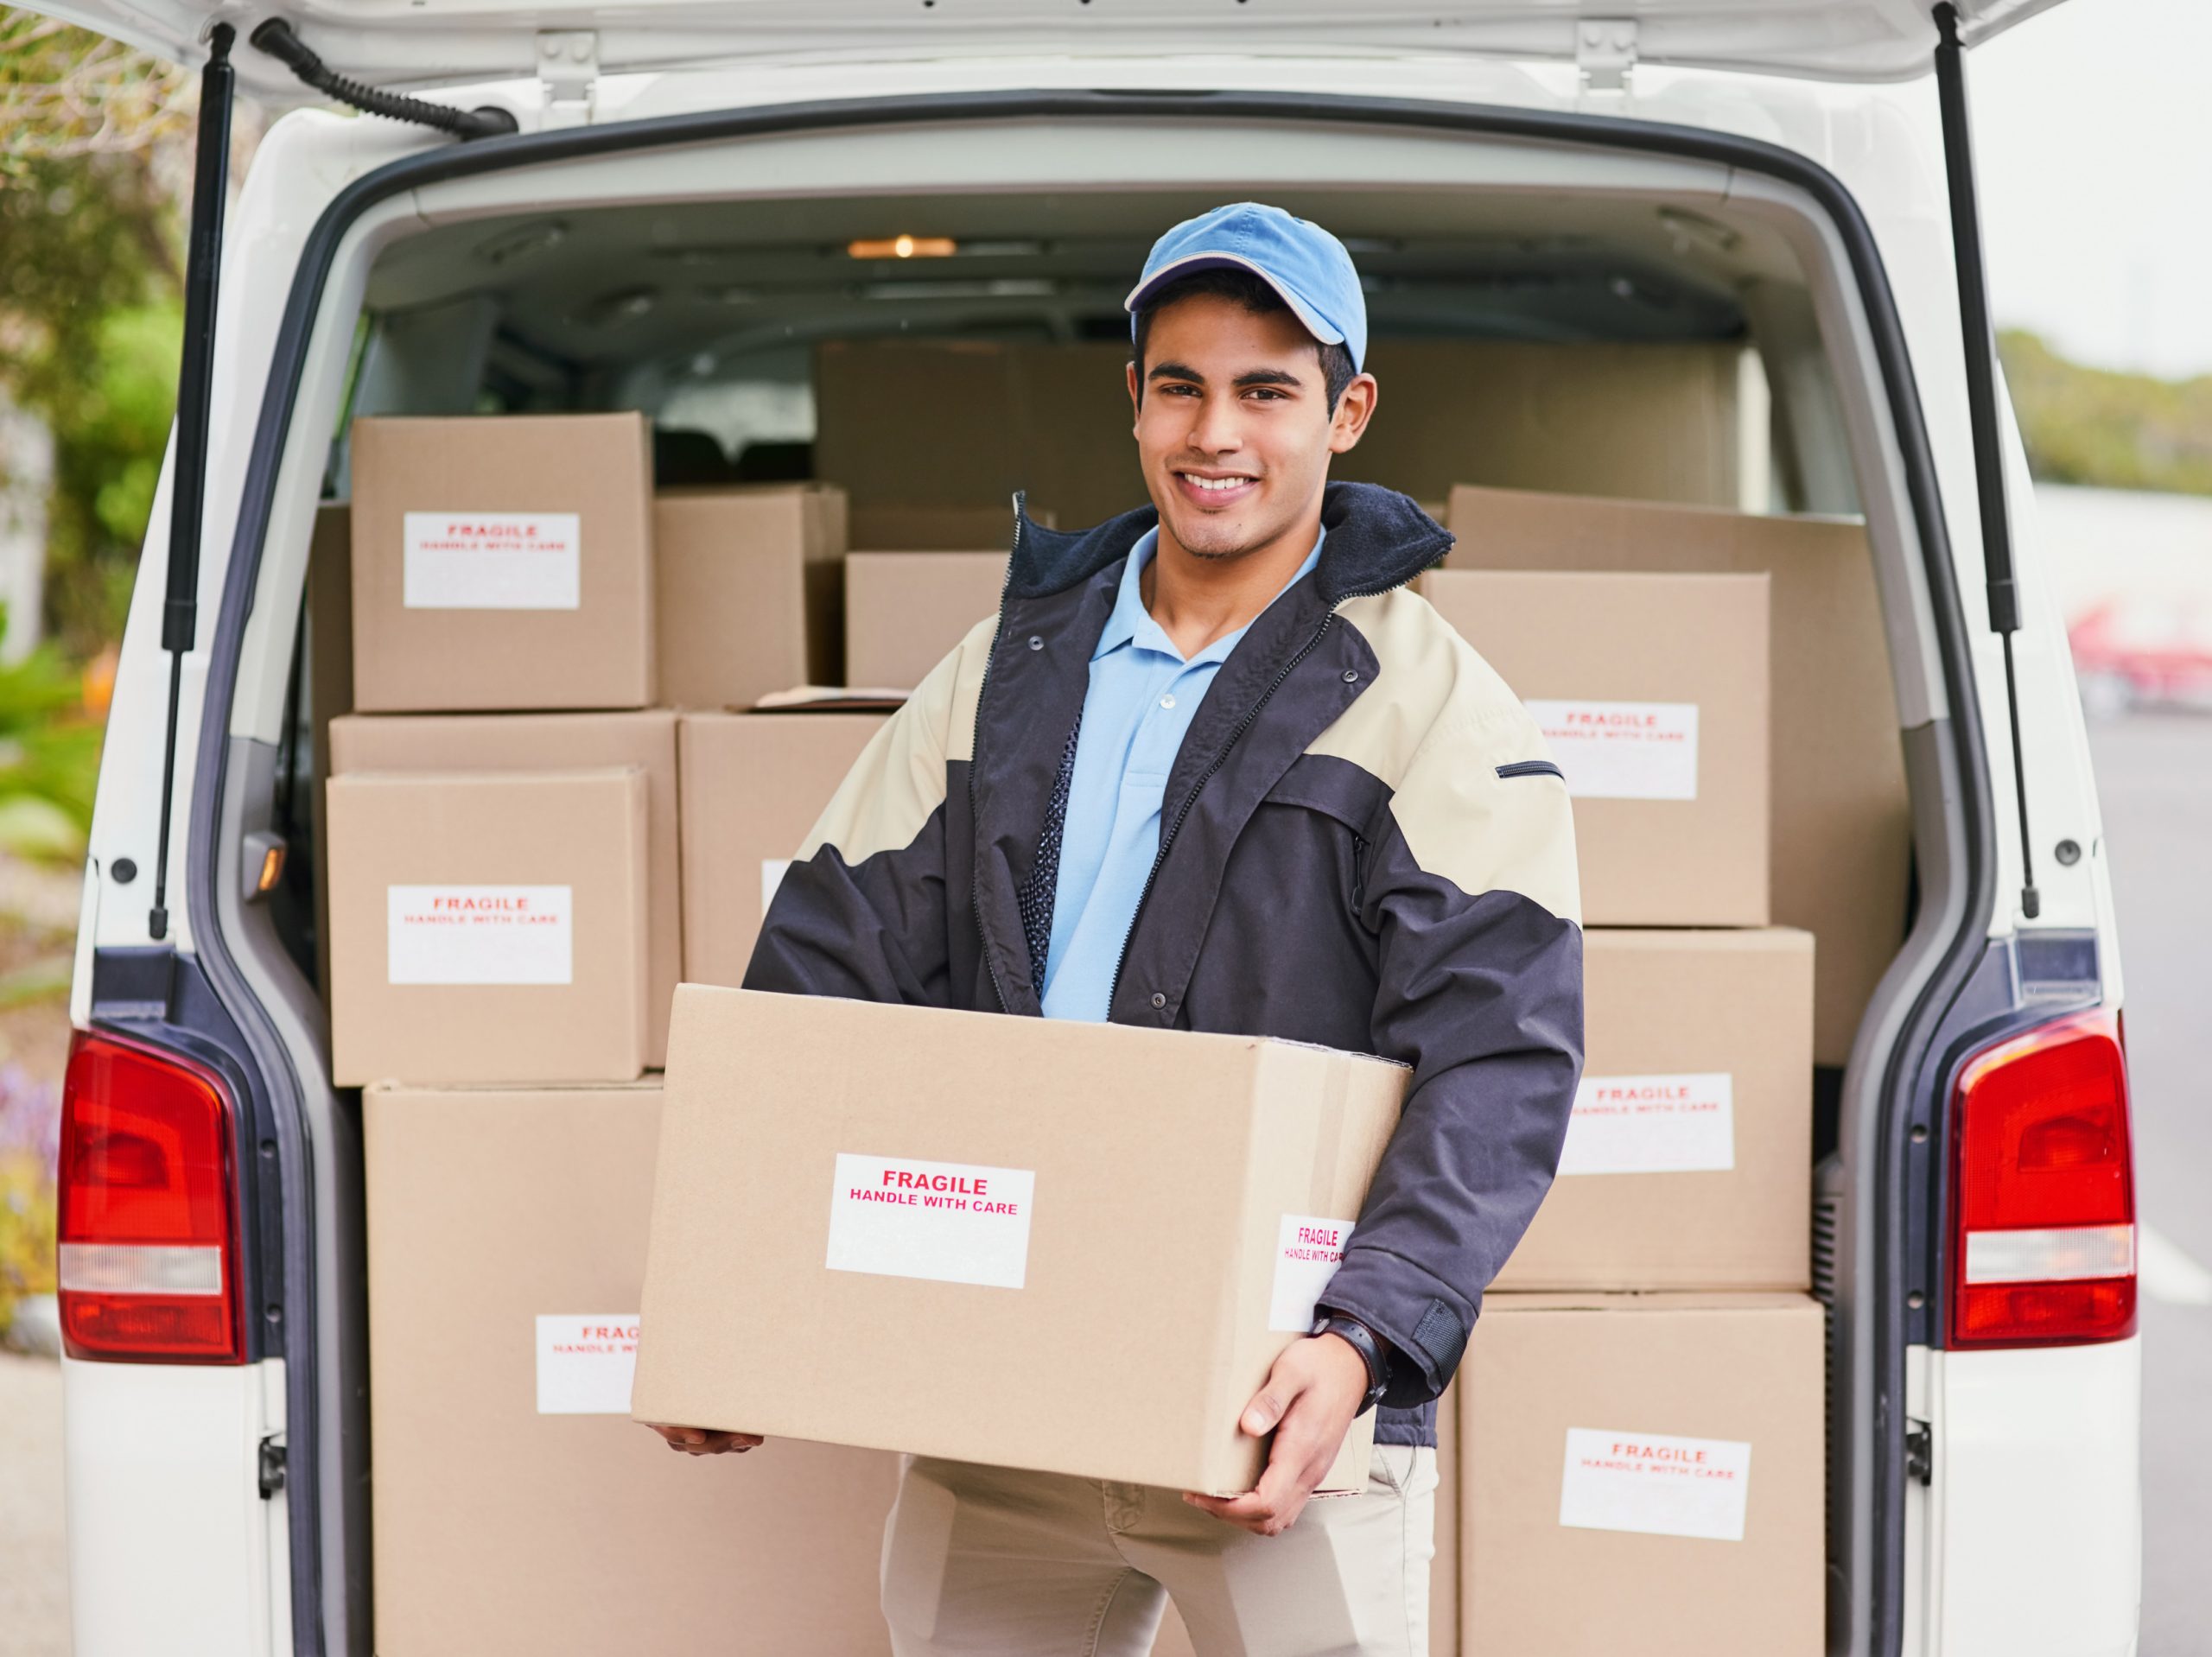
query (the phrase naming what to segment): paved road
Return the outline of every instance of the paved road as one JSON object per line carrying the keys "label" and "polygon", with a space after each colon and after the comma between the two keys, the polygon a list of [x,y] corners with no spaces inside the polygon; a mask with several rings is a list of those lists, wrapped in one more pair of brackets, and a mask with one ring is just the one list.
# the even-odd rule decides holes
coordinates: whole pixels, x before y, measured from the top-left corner
{"label": "paved road", "polygon": [[[2212,1104],[2204,1081],[2212,1071],[2212,719],[2141,716],[2092,725],[2091,733],[2120,932],[2139,1186],[2139,1215],[2152,1237],[2144,1263],[2145,1559],[2142,1657],[2212,1657],[2212,1305],[2189,1303],[2208,1292],[2201,1268],[2212,1263]],[[2159,1238],[2180,1254],[2177,1260],[2158,1250]]]}
{"label": "paved road", "polygon": [[69,1645],[61,1507],[62,1488],[60,1438],[61,1392],[59,1367],[54,1362],[0,1352],[0,1649],[11,1657],[68,1657]]}

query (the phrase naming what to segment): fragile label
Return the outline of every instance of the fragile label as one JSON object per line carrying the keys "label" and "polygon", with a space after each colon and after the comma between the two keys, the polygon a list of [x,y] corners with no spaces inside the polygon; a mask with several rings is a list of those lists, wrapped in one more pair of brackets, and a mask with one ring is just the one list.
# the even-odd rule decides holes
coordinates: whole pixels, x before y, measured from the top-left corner
{"label": "fragile label", "polygon": [[826,1262],[829,1269],[1017,1289],[1024,1286],[1034,1181],[1033,1171],[840,1152],[836,1155]]}
{"label": "fragile label", "polygon": [[404,520],[404,605],[411,609],[571,610],[580,608],[581,519],[577,513],[455,513],[410,511]]}
{"label": "fragile label", "polygon": [[763,859],[760,867],[761,911],[764,917],[768,911],[783,879],[793,860],[783,859]]}
{"label": "fragile label", "polygon": [[388,982],[394,985],[567,985],[573,981],[572,888],[567,886],[392,886],[388,887]]}
{"label": "fragile label", "polygon": [[1584,1077],[1578,1087],[1558,1171],[1560,1176],[1713,1171],[1733,1169],[1732,1076],[1726,1072]]}
{"label": "fragile label", "polygon": [[639,1335],[639,1316],[630,1314],[540,1314],[536,1317],[537,1362],[537,1408],[539,1414],[629,1414]]}
{"label": "fragile label", "polygon": [[1744,1539],[1751,1444],[1744,1442],[1569,1427],[1567,1440],[1559,1521],[1564,1527],[1737,1541]]}
{"label": "fragile label", "polygon": [[1319,1298],[1342,1261],[1344,1248],[1354,1228],[1351,1221],[1286,1214],[1281,1217],[1271,1300],[1269,1330],[1304,1333],[1311,1330]]}
{"label": "fragile label", "polygon": [[1537,721],[1573,797],[1687,801],[1697,798],[1699,708],[1695,703],[1531,700],[1525,704]]}

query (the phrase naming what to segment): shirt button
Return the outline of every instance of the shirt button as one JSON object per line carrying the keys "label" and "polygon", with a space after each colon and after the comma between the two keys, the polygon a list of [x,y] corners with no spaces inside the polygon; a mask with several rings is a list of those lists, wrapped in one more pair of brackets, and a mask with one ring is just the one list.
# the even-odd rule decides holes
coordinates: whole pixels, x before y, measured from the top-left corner
{"label": "shirt button", "polygon": [[1176,700],[1173,695],[1170,693],[1161,696],[1160,703],[1160,708],[1166,710],[1173,710],[1176,705]]}
{"label": "shirt button", "polygon": [[1150,997],[1150,1005],[1155,1009],[1163,1009],[1167,1000],[1163,993],[1154,991]]}

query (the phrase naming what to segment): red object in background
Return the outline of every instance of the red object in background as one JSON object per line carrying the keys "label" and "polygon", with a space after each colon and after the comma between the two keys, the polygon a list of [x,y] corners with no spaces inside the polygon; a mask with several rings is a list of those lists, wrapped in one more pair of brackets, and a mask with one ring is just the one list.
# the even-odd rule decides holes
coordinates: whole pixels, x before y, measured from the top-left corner
{"label": "red object in background", "polygon": [[2085,1343],[2123,1338],[2136,1329],[2136,1239],[2127,1078],[2120,1028],[2115,1014],[2099,1012],[2067,1017],[1996,1044],[1969,1061],[1960,1077],[1954,1105],[1951,1343],[1957,1348]]}
{"label": "red object in background", "polygon": [[72,1358],[234,1364],[245,1361],[239,1310],[232,1112],[215,1076],[171,1055],[100,1034],[79,1032],[73,1038],[64,1087],[59,1167],[59,1301],[65,1349]]}
{"label": "red object in background", "polygon": [[2112,599],[2094,606],[2069,624],[2069,639],[2085,704],[2098,712],[2113,712],[2137,704],[2212,708],[2212,605],[2184,600]]}

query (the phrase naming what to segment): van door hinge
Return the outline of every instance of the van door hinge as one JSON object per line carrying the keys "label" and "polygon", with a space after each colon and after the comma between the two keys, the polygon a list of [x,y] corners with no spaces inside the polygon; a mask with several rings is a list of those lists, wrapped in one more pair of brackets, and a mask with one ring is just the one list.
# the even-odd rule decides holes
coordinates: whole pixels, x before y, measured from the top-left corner
{"label": "van door hinge", "polygon": [[261,1498],[268,1500],[284,1489],[286,1482],[286,1447],[282,1435],[271,1434],[260,1440],[258,1459],[258,1487]]}
{"label": "van door hinge", "polygon": [[1576,25],[1576,62],[1585,92],[1625,92],[1637,57],[1638,24],[1631,19],[1584,19]]}
{"label": "van door hinge", "polygon": [[1933,1462],[1932,1428],[1929,1421],[1909,1418],[1906,1421],[1905,1443],[1905,1470],[1907,1476],[1925,1487],[1932,1485]]}
{"label": "van door hinge", "polygon": [[599,46],[597,32],[588,30],[547,30],[537,34],[537,66],[544,101],[541,128],[548,130],[591,124],[595,117],[595,88],[599,73]]}

